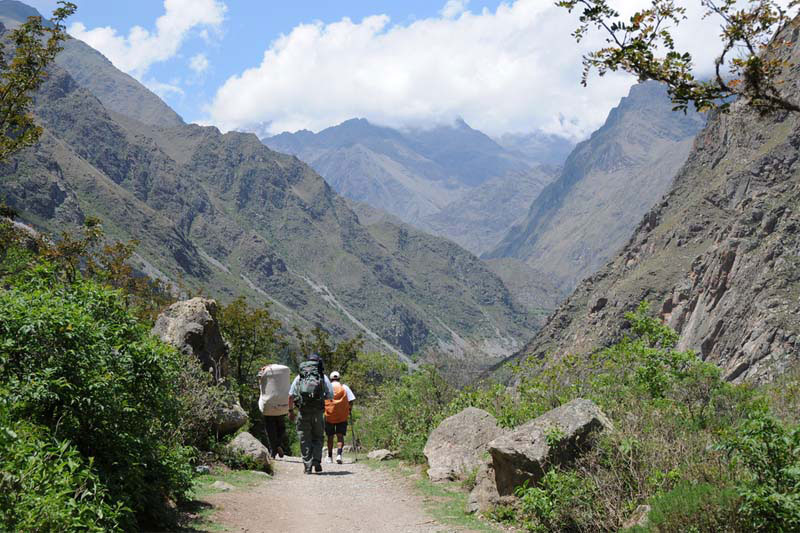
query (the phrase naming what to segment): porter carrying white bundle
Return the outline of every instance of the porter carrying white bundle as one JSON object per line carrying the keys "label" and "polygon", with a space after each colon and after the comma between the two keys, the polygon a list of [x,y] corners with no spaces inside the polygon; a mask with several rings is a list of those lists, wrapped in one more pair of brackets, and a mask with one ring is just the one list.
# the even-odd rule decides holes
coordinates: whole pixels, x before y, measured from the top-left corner
{"label": "porter carrying white bundle", "polygon": [[288,414],[288,400],[290,384],[290,369],[285,366],[277,364],[271,364],[264,367],[258,373],[260,389],[259,406],[262,413],[266,416],[278,416]]}

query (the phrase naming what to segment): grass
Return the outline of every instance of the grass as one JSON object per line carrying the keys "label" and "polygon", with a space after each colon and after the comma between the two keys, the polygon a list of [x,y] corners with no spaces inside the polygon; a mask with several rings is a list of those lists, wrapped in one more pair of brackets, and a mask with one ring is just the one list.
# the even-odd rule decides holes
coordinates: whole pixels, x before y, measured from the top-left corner
{"label": "grass", "polygon": [[[426,512],[439,523],[443,525],[461,528],[471,531],[488,532],[496,532],[501,531],[489,523],[480,520],[476,515],[465,513],[468,495],[459,483],[432,483],[423,472],[421,477],[414,480],[414,489],[423,497]],[[408,478],[412,478],[420,472],[418,468],[396,459],[384,461],[376,461],[367,459],[363,462],[372,468],[383,468],[391,470]]]}

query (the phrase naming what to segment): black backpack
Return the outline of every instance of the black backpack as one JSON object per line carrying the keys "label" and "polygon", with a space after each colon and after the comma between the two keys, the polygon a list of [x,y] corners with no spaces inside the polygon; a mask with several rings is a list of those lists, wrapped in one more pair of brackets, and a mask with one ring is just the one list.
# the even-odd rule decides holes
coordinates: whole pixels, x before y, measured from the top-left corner
{"label": "black backpack", "polygon": [[299,365],[299,380],[293,398],[298,407],[303,410],[324,410],[324,396],[325,388],[324,377],[321,370],[321,365],[319,361],[305,361]]}

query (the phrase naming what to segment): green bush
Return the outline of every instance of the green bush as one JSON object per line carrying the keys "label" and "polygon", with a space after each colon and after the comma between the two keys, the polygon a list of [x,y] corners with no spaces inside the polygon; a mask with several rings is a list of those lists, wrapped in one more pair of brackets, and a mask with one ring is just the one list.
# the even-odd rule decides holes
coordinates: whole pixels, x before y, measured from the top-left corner
{"label": "green bush", "polygon": [[0,400],[0,531],[81,531],[102,533],[118,529],[122,511],[120,504],[112,504],[107,491],[92,468],[91,460],[86,461],[75,448],[65,441],[59,442],[47,436],[47,431],[22,421],[11,419],[5,401]]}
{"label": "green bush", "polygon": [[131,511],[121,516],[122,527],[135,528],[137,520],[162,521],[168,500],[181,500],[190,488],[192,450],[182,445],[181,422],[183,407],[179,393],[179,383],[184,358],[149,334],[148,328],[125,310],[121,293],[79,278],[67,286],[59,283],[48,267],[38,267],[12,289],[0,292],[0,376],[11,419],[28,421],[43,428],[58,441],[67,442],[85,458],[93,458],[92,467],[107,490],[111,501],[120,503]]}
{"label": "green bush", "polygon": [[514,491],[519,500],[519,506],[517,519],[527,530],[535,532],[560,531],[577,531],[590,524],[589,519],[597,519],[594,515],[596,510],[591,509],[595,503],[592,484],[574,472],[553,469],[546,473],[538,486],[529,486],[528,482]]}
{"label": "green bush", "polygon": [[736,465],[743,467],[745,475],[738,479],[737,490],[742,500],[740,511],[750,528],[757,531],[800,531],[800,426],[788,427],[763,410],[755,412],[724,440],[720,447],[727,452]]}
{"label": "green bush", "polygon": [[423,366],[412,374],[404,376],[397,382],[385,384],[379,388],[379,397],[364,414],[361,420],[362,428],[360,435],[368,448],[386,448],[397,452],[402,459],[422,463],[425,459],[422,452],[429,434],[444,417],[446,407],[452,400],[456,392],[439,374],[432,366]]}
{"label": "green bush", "polygon": [[694,483],[682,482],[671,490],[655,497],[651,503],[651,509],[648,514],[646,527],[627,528],[626,532],[632,533],[636,532],[669,533],[677,532],[694,533],[714,532],[721,533],[733,533],[746,530],[739,518],[737,507],[738,499],[734,490],[730,488],[714,486],[708,483]]}

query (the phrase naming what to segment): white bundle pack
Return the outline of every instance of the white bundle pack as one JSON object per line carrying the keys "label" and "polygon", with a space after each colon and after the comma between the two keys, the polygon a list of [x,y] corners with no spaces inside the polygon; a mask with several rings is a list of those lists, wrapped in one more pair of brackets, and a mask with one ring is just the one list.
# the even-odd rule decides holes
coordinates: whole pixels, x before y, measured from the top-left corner
{"label": "white bundle pack", "polygon": [[287,366],[276,364],[272,364],[264,367],[258,372],[260,389],[259,406],[262,413],[266,416],[276,416],[288,414],[288,398],[290,386],[290,370]]}

